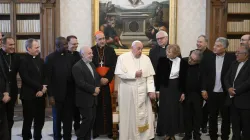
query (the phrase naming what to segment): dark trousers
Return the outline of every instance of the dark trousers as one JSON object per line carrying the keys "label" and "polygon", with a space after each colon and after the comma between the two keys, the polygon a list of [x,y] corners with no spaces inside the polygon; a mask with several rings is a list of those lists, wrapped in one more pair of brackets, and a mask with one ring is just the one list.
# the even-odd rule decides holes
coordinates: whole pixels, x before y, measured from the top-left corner
{"label": "dark trousers", "polygon": [[7,104],[3,104],[0,100],[0,140],[8,140],[10,139],[8,129],[9,131],[8,126],[8,122],[7,120],[5,106]]}
{"label": "dark trousers", "polygon": [[201,96],[200,93],[196,93],[194,92],[192,93],[187,93],[186,100],[185,98],[184,105],[184,111],[185,121],[184,119],[185,127],[185,135],[186,137],[191,139],[192,137],[192,131],[193,133],[194,140],[196,138],[200,138],[200,128],[202,121],[202,101],[203,101]]}
{"label": "dark trousers", "polygon": [[202,122],[201,126],[202,128],[206,128],[207,129],[208,120],[208,116],[209,114],[208,110],[207,101],[202,108]]}
{"label": "dark trousers", "polygon": [[80,129],[80,124],[81,118],[80,113],[78,107],[77,108],[74,104],[75,107],[73,108],[75,108],[74,113],[74,126],[73,124],[75,132],[79,129]]}
{"label": "dark trousers", "polygon": [[52,106],[52,110],[53,122],[53,136],[55,140],[56,138],[55,137],[61,134],[57,134],[57,130],[56,127],[57,129],[56,124],[56,119],[57,121],[56,112],[56,107],[54,106]]}
{"label": "dark trousers", "polygon": [[[231,112],[232,128],[233,136],[232,140],[250,140],[250,109],[240,109],[234,106],[236,105],[232,104],[231,107]],[[241,136],[241,130],[242,132],[242,139]]]}
{"label": "dark trousers", "polygon": [[221,137],[222,140],[227,140],[229,139],[230,131],[230,115],[229,106],[225,106],[226,93],[219,93],[211,92],[209,95],[208,99],[209,115],[209,132],[211,140],[217,140],[218,136],[217,134],[218,130],[218,116],[220,112],[222,118],[221,133],[222,134]]}
{"label": "dark trousers", "polygon": [[[64,140],[71,140],[72,134],[71,136],[72,128],[72,122],[74,109],[73,106],[73,97],[67,96],[64,102],[60,102],[56,101],[55,103],[56,113],[56,127],[55,129],[56,133],[54,133],[54,140],[61,140],[62,136]],[[61,134],[61,123],[63,123],[63,137]]]}
{"label": "dark trousers", "polygon": [[14,122],[13,118],[14,116],[14,109],[17,98],[17,94],[15,94],[11,96],[11,100],[7,103],[5,104],[6,108],[6,114],[8,123],[9,131],[9,136],[11,140],[11,134],[12,136],[11,132],[12,132],[11,130],[13,126]]}
{"label": "dark trousers", "polygon": [[76,132],[77,138],[77,140],[91,140],[91,131],[93,127],[96,116],[96,106],[91,107],[93,108],[79,108],[80,113],[82,117],[82,121],[80,127],[80,129]]}
{"label": "dark trousers", "polygon": [[22,134],[23,140],[30,140],[32,137],[31,130],[33,119],[34,121],[34,129],[33,136],[34,140],[40,140],[42,137],[42,130],[44,125],[45,117],[45,100],[42,96],[41,98],[37,98],[30,100],[22,100],[23,110],[23,119],[24,117],[23,123]]}

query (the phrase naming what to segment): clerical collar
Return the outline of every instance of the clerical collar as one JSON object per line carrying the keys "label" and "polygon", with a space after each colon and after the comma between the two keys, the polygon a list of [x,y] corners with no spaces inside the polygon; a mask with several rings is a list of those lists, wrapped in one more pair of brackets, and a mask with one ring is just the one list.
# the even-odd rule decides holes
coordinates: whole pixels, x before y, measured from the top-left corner
{"label": "clerical collar", "polygon": [[1,47],[1,51],[2,51],[4,55],[9,55],[9,53],[5,52]]}
{"label": "clerical collar", "polygon": [[74,51],[69,51],[69,50],[67,51],[71,54],[74,54]]}
{"label": "clerical collar", "polygon": [[167,45],[166,45],[162,47],[160,45],[160,47],[165,49]]}
{"label": "clerical collar", "polygon": [[27,54],[34,59],[37,57],[32,55],[28,53]]}
{"label": "clerical collar", "polygon": [[177,57],[172,59],[170,57],[169,60],[174,61],[176,61],[181,58]]}

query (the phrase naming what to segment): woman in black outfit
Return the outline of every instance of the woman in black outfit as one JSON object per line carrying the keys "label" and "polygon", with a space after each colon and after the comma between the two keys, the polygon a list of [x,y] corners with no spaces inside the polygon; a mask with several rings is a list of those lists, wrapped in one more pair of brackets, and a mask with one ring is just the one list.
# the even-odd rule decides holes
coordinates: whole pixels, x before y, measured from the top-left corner
{"label": "woman in black outfit", "polygon": [[183,118],[182,107],[182,103],[185,98],[185,94],[183,93],[185,85],[185,71],[187,67],[187,62],[177,56],[180,56],[180,49],[178,45],[176,44],[172,44],[167,47],[166,51],[167,57],[164,57],[160,58],[158,64],[156,72],[156,82],[155,80],[157,97],[159,98],[159,113],[158,124],[161,124],[161,131],[166,135],[165,140],[175,140],[175,139],[174,135],[183,131]]}

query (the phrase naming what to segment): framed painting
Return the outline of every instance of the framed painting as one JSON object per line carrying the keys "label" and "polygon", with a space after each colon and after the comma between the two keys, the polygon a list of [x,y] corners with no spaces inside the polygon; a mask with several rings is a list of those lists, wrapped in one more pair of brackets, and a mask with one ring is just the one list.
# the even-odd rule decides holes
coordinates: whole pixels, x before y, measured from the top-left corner
{"label": "framed painting", "polygon": [[[157,44],[156,37],[156,33],[160,30],[165,30],[169,35],[169,43],[176,43],[177,11],[177,0],[92,0],[92,28],[93,34],[99,30],[104,32],[107,43],[109,46],[114,47],[117,54],[118,55],[128,51],[131,45],[134,40],[139,40],[144,44],[143,54],[149,55],[149,49],[153,47]],[[93,44],[95,41],[93,37]]]}

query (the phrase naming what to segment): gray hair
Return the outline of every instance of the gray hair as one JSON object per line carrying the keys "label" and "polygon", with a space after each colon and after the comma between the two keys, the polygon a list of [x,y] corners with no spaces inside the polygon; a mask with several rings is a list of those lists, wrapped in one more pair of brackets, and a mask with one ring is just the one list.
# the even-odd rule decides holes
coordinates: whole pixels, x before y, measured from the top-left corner
{"label": "gray hair", "polygon": [[131,46],[132,46],[133,49],[137,43],[141,43],[142,45],[142,42],[138,40],[134,40],[136,41],[133,41]]}
{"label": "gray hair", "polygon": [[163,34],[166,38],[168,35],[168,33],[164,31],[160,30],[162,31],[158,31],[156,34],[157,37],[159,34]]}
{"label": "gray hair", "polygon": [[202,60],[203,56],[203,54],[201,50],[197,49],[196,49],[192,51],[191,51],[190,55],[194,54],[199,58],[199,62]]}
{"label": "gray hair", "polygon": [[203,37],[206,43],[207,41],[208,43],[208,38],[204,35],[200,35],[198,38]]}
{"label": "gray hair", "polygon": [[79,53],[81,57],[82,55],[83,54],[84,54],[87,49],[91,49],[91,47],[87,46],[83,46],[82,48],[81,46]]}
{"label": "gray hair", "polygon": [[227,38],[223,37],[218,37],[216,40],[216,42],[220,42],[223,46],[224,48],[228,48],[229,44],[229,42]]}
{"label": "gray hair", "polygon": [[35,39],[31,38],[25,41],[25,47],[27,52],[28,50],[28,48],[32,48],[32,45],[33,41],[39,42]]}

